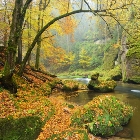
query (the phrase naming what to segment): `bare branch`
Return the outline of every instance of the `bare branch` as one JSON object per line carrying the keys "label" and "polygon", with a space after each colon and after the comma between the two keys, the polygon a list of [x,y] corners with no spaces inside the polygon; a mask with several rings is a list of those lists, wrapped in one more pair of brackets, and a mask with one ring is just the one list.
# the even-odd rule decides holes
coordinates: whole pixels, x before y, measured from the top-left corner
{"label": "bare branch", "polygon": [[89,5],[86,0],[84,0],[84,1],[93,14],[96,15],[96,14],[100,17],[102,18],[100,19],[104,19],[103,20],[106,24],[109,32],[111,36],[112,39],[113,37],[108,24],[104,18],[97,12],[96,13],[94,12],[93,11]]}
{"label": "bare branch", "polygon": [[70,0],[68,2],[68,7],[67,12],[68,14],[70,4]]}
{"label": "bare branch", "polygon": [[98,11],[99,0],[97,0],[97,9]]}
{"label": "bare branch", "polygon": [[23,9],[22,10],[22,16],[24,17],[26,13],[26,11],[29,5],[32,1],[33,0],[27,0],[25,4],[24,5]]}
{"label": "bare branch", "polygon": [[132,36],[120,23],[110,12],[110,17],[112,17],[120,26],[128,35]]}
{"label": "bare branch", "polygon": [[81,8],[79,9],[82,9],[83,5],[83,1],[85,0],[82,0],[81,3]]}
{"label": "bare branch", "polygon": [[50,0],[48,0],[48,3],[47,0],[45,0],[45,3],[43,9],[44,11],[49,4],[50,2]]}

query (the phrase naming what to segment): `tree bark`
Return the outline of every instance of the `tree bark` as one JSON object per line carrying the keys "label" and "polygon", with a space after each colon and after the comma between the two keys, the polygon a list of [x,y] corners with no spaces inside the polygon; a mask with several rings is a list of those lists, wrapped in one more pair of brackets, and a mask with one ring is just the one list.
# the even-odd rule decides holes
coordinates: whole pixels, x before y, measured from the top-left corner
{"label": "tree bark", "polygon": [[10,33],[8,42],[7,53],[6,60],[4,68],[4,72],[3,73],[2,78],[0,78],[0,81],[3,87],[9,90],[13,93],[16,93],[17,91],[17,86],[14,80],[13,79],[13,75],[16,59],[16,55],[18,43],[19,38],[21,34],[23,23],[26,12],[26,10],[28,6],[32,0],[27,0],[23,8],[23,0],[15,0],[15,5],[12,16],[12,21],[10,29]]}
{"label": "tree bark", "polygon": [[40,52],[41,46],[41,42],[40,37],[37,43],[36,57],[35,67],[38,71],[39,70],[40,58]]}
{"label": "tree bark", "polygon": [[[39,69],[40,57],[41,41],[41,34],[40,37],[38,39],[37,43],[36,56],[35,68],[38,70]],[[39,32],[43,25],[41,23],[43,19],[41,19],[41,15],[39,12],[38,19],[38,32]],[[42,8],[42,3],[43,5],[42,0],[40,0],[39,7],[39,11],[40,11],[44,10]],[[40,20],[41,20],[41,21],[40,22]]]}
{"label": "tree bark", "polygon": [[[40,37],[38,39],[37,44],[36,57],[35,67],[38,71],[39,70],[40,60],[40,56],[41,42],[41,34]],[[39,14],[38,17],[38,32],[41,31],[39,30],[43,28],[43,17],[44,19],[43,15],[44,16],[43,14],[41,18],[41,14]],[[49,0],[47,4],[45,0],[45,2],[44,4],[42,0],[40,0],[39,7],[39,11],[44,11],[50,2]],[[42,6],[43,4],[43,8]]]}
{"label": "tree bark", "polygon": [[22,36],[21,33],[18,41],[18,54],[17,63],[20,64],[21,64],[22,60]]}

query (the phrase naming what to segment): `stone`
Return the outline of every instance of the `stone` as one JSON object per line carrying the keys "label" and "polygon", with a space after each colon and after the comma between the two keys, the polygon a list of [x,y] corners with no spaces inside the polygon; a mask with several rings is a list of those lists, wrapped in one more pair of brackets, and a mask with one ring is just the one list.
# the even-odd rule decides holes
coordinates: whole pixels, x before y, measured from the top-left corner
{"label": "stone", "polygon": [[132,138],[133,134],[133,131],[130,129],[126,127],[124,127],[122,131],[118,132],[115,136],[123,138]]}
{"label": "stone", "polygon": [[97,92],[109,92],[113,91],[116,86],[116,82],[114,80],[106,81],[100,81],[98,80],[99,74],[99,73],[95,73],[97,74],[93,74],[91,77],[91,79],[88,84],[88,86],[87,84],[88,89],[93,90]]}
{"label": "stone", "polygon": [[134,46],[131,48],[129,48],[129,47],[126,36],[123,36],[122,39],[122,43],[121,48],[118,55],[121,60],[122,76],[122,80],[125,82],[134,83],[139,84],[140,82],[140,48],[136,46]]}

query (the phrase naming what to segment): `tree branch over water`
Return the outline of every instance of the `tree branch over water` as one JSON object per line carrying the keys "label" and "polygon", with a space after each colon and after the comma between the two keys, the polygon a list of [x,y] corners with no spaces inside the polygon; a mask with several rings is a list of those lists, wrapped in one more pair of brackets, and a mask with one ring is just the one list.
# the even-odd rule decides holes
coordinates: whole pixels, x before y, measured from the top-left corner
{"label": "tree branch over water", "polygon": [[112,38],[112,35],[109,27],[109,25],[105,19],[104,20],[103,16],[109,16],[113,18],[122,28],[124,30],[130,35],[127,31],[114,16],[109,13],[109,11],[114,10],[112,11],[117,10],[123,8],[127,8],[127,6],[129,6],[133,3],[127,4],[123,4],[122,6],[110,9],[100,9],[102,8],[94,10],[90,7],[90,6],[86,0],[82,0],[82,2],[83,2],[88,6],[88,10],[81,9],[83,8],[82,5],[84,4],[81,4],[81,8],[80,6],[79,10],[75,10],[70,12],[66,11],[66,13],[56,17],[46,24],[36,35],[32,43],[25,56],[23,60],[23,62],[19,71],[19,75],[21,76],[22,74],[27,61],[31,53],[31,52],[35,46],[39,38],[46,29],[47,29],[53,24],[57,21],[65,17],[79,13],[83,13],[90,12],[94,14],[96,16],[98,16],[105,21],[106,24]]}

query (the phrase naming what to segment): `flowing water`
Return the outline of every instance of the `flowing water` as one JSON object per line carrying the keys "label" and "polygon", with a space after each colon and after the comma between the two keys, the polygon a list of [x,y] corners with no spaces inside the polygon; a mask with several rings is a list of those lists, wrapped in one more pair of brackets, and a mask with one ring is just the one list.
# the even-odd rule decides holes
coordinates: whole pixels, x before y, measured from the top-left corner
{"label": "flowing water", "polygon": [[[129,84],[125,83],[119,83],[118,81],[117,87],[116,87],[114,92],[108,93],[96,93],[92,91],[83,91],[79,93],[77,97],[73,97],[69,98],[69,101],[72,102],[76,103],[80,105],[84,105],[85,104],[91,100],[95,97],[102,94],[106,94],[113,95],[120,99],[122,101],[129,104],[134,107],[134,114],[127,127],[129,127],[133,132],[133,137],[137,139],[138,140],[140,140],[140,85]],[[88,78],[87,80],[83,78],[77,80],[82,81],[85,83],[86,83],[88,82]]]}

